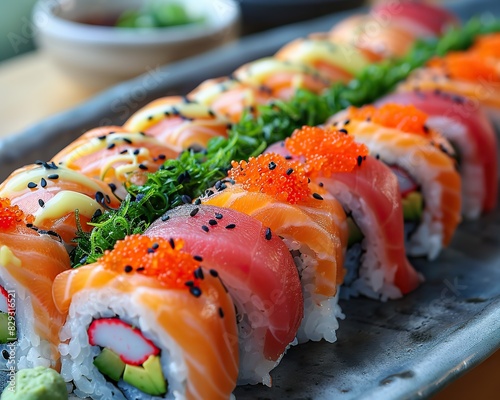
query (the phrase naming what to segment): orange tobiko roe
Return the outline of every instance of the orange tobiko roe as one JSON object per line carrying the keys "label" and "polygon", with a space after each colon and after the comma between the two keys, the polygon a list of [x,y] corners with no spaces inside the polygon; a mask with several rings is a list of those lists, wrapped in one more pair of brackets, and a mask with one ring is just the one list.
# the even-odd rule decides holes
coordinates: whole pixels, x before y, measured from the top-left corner
{"label": "orange tobiko roe", "polygon": [[16,205],[11,205],[10,199],[4,198],[0,198],[0,230],[5,231],[13,229],[16,226],[21,223],[25,224],[29,224],[33,223],[34,219],[33,215],[25,215],[23,211]]}
{"label": "orange tobiko roe", "polygon": [[237,183],[241,184],[245,190],[253,192],[260,192],[273,197],[280,201],[296,204],[311,194],[309,186],[309,181],[303,166],[300,162],[287,160],[281,155],[273,153],[268,153],[254,157],[250,157],[249,161],[232,162],[232,169],[228,172],[229,177]]}
{"label": "orange tobiko roe", "polygon": [[500,33],[493,33],[487,35],[481,36],[477,38],[474,44],[470,49],[470,52],[477,54],[479,57],[494,58],[500,58]]}
{"label": "orange tobiko roe", "polygon": [[305,167],[308,174],[316,176],[320,171],[324,176],[329,177],[334,173],[339,172],[352,172],[357,165],[368,155],[369,151],[366,145],[355,142],[353,137],[332,128],[325,128],[305,126],[303,128],[295,131],[290,138],[285,139],[285,146],[293,155],[305,157]]}
{"label": "orange tobiko roe", "polygon": [[441,58],[436,58],[432,59],[428,62],[428,66],[432,68],[442,68],[451,79],[460,79],[468,81],[475,81],[482,80],[490,82],[495,82],[500,81],[500,77],[494,65],[489,63],[476,52],[472,51],[466,52],[452,52]]}
{"label": "orange tobiko roe", "polygon": [[391,103],[378,107],[371,105],[364,106],[360,108],[349,107],[348,112],[349,118],[360,120],[369,120],[374,123],[381,125],[388,128],[395,128],[407,133],[411,133],[423,135],[427,135],[430,130],[425,125],[428,118],[427,114],[421,111],[412,105],[403,105]]}
{"label": "orange tobiko roe", "polygon": [[132,275],[136,273],[155,278],[164,286],[171,289],[189,289],[186,282],[190,281],[195,284],[195,277],[194,272],[200,267],[198,262],[189,254],[180,250],[184,247],[184,241],[181,239],[174,239],[168,240],[161,238],[152,238],[136,234],[128,236],[124,239],[117,242],[112,251],[108,250],[98,261],[106,269],[121,273]]}

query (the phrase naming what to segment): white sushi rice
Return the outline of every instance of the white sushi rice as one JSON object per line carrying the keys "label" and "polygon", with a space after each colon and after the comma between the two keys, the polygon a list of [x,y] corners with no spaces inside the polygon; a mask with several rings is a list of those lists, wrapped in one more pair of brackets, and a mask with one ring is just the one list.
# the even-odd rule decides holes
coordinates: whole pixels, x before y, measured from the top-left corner
{"label": "white sushi rice", "polygon": [[[161,365],[164,376],[168,383],[168,393],[162,398],[173,399],[184,399],[187,376],[187,368],[182,354],[172,339],[154,324],[155,319],[151,312],[141,307],[131,295],[107,288],[102,290],[85,290],[78,293],[73,297],[67,321],[60,333],[61,343],[59,347],[62,358],[61,375],[67,383],[72,382],[75,386],[73,394],[81,398],[87,398],[107,400],[118,399],[123,400],[128,399],[117,386],[106,379],[93,364],[94,359],[100,352],[99,346],[90,346],[87,331],[89,326],[94,319],[118,317],[125,322],[140,329],[143,335],[161,349]],[[141,399],[155,399],[160,397],[150,396],[141,392]]]}
{"label": "white sushi rice", "polygon": [[[358,269],[358,276],[353,281],[350,286],[341,286],[340,293],[341,298],[348,298],[362,295],[383,301],[402,297],[402,294],[398,287],[394,285],[394,277],[397,269],[397,265],[384,265],[387,261],[384,256],[382,238],[378,230],[375,216],[370,208],[367,204],[364,199],[352,193],[346,185],[338,181],[332,181],[328,183],[328,189],[339,201],[347,212],[351,212],[353,219],[363,234],[364,238],[361,243],[361,248],[362,252],[360,257],[352,257],[356,260],[359,259],[359,265],[353,267]],[[350,258],[348,250],[347,260]]]}
{"label": "white sushi rice", "polygon": [[4,268],[0,268],[0,285],[7,291],[13,291],[15,304],[15,319],[17,340],[16,342],[15,357],[16,361],[15,366],[17,370],[41,366],[48,367],[54,367],[56,363],[53,359],[52,346],[47,340],[41,339],[35,328],[34,324],[36,317],[33,312],[30,293],[25,287],[20,285]]}
{"label": "white sushi rice", "polygon": [[437,131],[452,142],[458,148],[461,159],[460,173],[462,177],[462,214],[469,219],[475,219],[480,216],[484,199],[486,195],[486,190],[484,186],[484,173],[480,163],[474,161],[474,154],[476,150],[473,143],[468,139],[467,128],[459,123],[454,119],[443,116],[433,116],[428,118],[427,123],[428,127]]}
{"label": "white sushi rice", "polygon": [[298,270],[301,281],[302,291],[304,299],[304,317],[298,331],[297,336],[298,343],[303,343],[309,341],[319,341],[323,339],[332,343],[337,340],[336,331],[339,327],[338,318],[343,319],[344,316],[338,303],[338,294],[332,297],[327,296],[315,293],[317,271],[316,268],[318,263],[315,257],[321,257],[321,254],[316,254],[307,246],[286,236],[283,240],[293,254],[299,253],[293,257]]}

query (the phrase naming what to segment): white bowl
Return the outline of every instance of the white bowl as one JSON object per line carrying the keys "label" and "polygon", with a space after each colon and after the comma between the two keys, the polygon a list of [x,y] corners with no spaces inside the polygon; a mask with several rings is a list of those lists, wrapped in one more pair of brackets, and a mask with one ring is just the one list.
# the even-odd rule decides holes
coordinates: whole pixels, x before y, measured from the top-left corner
{"label": "white bowl", "polygon": [[75,22],[100,17],[115,17],[125,10],[140,8],[145,0],[40,0],[35,7],[33,15],[37,44],[49,54],[64,71],[83,84],[102,87],[154,70],[161,65],[212,49],[237,37],[240,12],[237,3],[231,0],[183,0],[182,2],[191,16],[204,16],[204,23],[164,28],[121,28],[91,25]]}

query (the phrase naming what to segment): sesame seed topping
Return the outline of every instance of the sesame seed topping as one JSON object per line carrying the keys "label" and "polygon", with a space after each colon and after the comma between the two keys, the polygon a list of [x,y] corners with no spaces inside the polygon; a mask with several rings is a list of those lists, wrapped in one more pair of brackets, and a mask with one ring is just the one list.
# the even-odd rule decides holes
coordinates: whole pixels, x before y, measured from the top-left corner
{"label": "sesame seed topping", "polygon": [[133,155],[139,155],[140,153],[140,149],[136,149],[133,151]]}
{"label": "sesame seed topping", "polygon": [[204,275],[203,271],[201,267],[197,268],[194,272],[193,271],[195,278],[204,280]]}
{"label": "sesame seed topping", "polygon": [[224,227],[227,229],[233,229],[237,226],[233,223],[231,224],[229,224]]}
{"label": "sesame seed topping", "polygon": [[218,310],[219,312],[219,314],[221,318],[224,318],[224,313],[222,308],[220,306]]}
{"label": "sesame seed topping", "polygon": [[210,275],[214,277],[218,277],[218,272],[216,270],[212,269],[209,270]]}
{"label": "sesame seed topping", "polygon": [[144,170],[148,170],[148,167],[145,165],[141,163],[138,165],[139,169]]}
{"label": "sesame seed topping", "polygon": [[339,132],[341,132],[345,134],[348,134],[348,131],[345,129],[339,129]]}
{"label": "sesame seed topping", "polygon": [[197,297],[200,297],[202,293],[201,289],[197,287],[192,287],[190,288],[190,292],[193,296]]}
{"label": "sesame seed topping", "polygon": [[102,211],[100,209],[96,209],[96,210],[93,215],[92,218],[92,219],[100,217],[102,215]]}
{"label": "sesame seed topping", "polygon": [[97,137],[99,138],[97,139],[101,140],[101,141],[106,139],[106,135],[102,135]]}
{"label": "sesame seed topping", "polygon": [[108,151],[109,150],[113,149],[116,145],[115,143],[110,143],[107,147]]}
{"label": "sesame seed topping", "polygon": [[129,152],[127,151],[129,150],[125,149],[119,152],[121,153],[118,154],[123,154],[121,155],[126,154]]}
{"label": "sesame seed topping", "polygon": [[216,225],[217,225],[217,221],[214,219],[210,219],[208,223],[213,226]]}
{"label": "sesame seed topping", "polygon": [[116,191],[117,188],[115,184],[113,183],[109,183],[108,185],[112,192]]}
{"label": "sesame seed topping", "polygon": [[46,178],[53,180],[55,180],[59,178],[59,175],[57,174],[51,174]]}
{"label": "sesame seed topping", "polygon": [[208,233],[209,231],[209,227],[205,225],[202,225],[201,228],[202,230]]}
{"label": "sesame seed topping", "polygon": [[169,215],[166,215],[166,214],[162,216],[161,219],[163,222],[164,222],[170,219]]}
{"label": "sesame seed topping", "polygon": [[199,262],[202,262],[203,260],[203,258],[202,257],[198,255],[194,255],[193,258],[195,260]]}
{"label": "sesame seed topping", "polygon": [[189,287],[193,287],[194,286],[194,282],[193,280],[189,280],[185,282],[185,285]]}
{"label": "sesame seed topping", "polygon": [[39,207],[44,207],[45,203],[42,199],[38,199],[38,204],[41,206]]}
{"label": "sesame seed topping", "polygon": [[43,178],[41,178],[41,183],[40,183],[42,188],[45,188],[47,185],[47,181]]}
{"label": "sesame seed topping", "polygon": [[320,194],[316,193],[313,193],[313,197],[318,200],[323,200],[323,198]]}
{"label": "sesame seed topping", "polygon": [[187,195],[183,195],[182,194],[181,199],[184,204],[190,204],[192,201],[191,197],[190,197]]}
{"label": "sesame seed topping", "polygon": [[268,228],[270,227],[266,228],[265,235],[266,240],[271,240],[272,236],[272,232],[270,228]]}
{"label": "sesame seed topping", "polygon": [[289,168],[286,172],[287,175],[291,175],[294,171],[293,168]]}
{"label": "sesame seed topping", "polygon": [[201,199],[197,198],[194,202],[195,205],[200,205],[201,203]]}
{"label": "sesame seed topping", "polygon": [[169,243],[172,249],[175,249],[175,243],[173,238],[170,238],[169,241]]}
{"label": "sesame seed topping", "polygon": [[37,187],[37,184],[33,182],[29,182],[27,185],[28,188],[32,189]]}
{"label": "sesame seed topping", "polygon": [[123,141],[129,144],[132,144],[132,140],[131,140],[128,138],[122,138]]}
{"label": "sesame seed topping", "polygon": [[276,168],[276,164],[275,163],[271,161],[269,164],[269,168],[270,170],[274,170]]}
{"label": "sesame seed topping", "polygon": [[128,273],[132,272],[133,268],[132,266],[128,265],[127,264],[124,268],[124,270],[127,274]]}
{"label": "sesame seed topping", "polygon": [[190,216],[192,217],[196,216],[197,212],[198,214],[199,208],[195,208],[190,212]]}
{"label": "sesame seed topping", "polygon": [[363,157],[362,156],[358,156],[357,159],[357,165],[360,166],[361,166],[363,159]]}
{"label": "sesame seed topping", "polygon": [[215,218],[218,219],[222,219],[223,217],[223,215],[219,213],[215,213]]}

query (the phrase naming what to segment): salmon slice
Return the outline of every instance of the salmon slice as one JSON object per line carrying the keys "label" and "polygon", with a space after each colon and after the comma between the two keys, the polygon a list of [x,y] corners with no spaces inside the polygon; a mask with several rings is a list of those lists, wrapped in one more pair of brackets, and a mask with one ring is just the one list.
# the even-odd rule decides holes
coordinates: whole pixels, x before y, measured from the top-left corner
{"label": "salmon slice", "polygon": [[96,128],[87,132],[62,150],[52,159],[55,163],[80,172],[87,176],[116,186],[118,190],[116,194],[122,198],[127,194],[123,185],[128,183],[139,184],[145,183],[147,173],[156,171],[163,164],[166,159],[173,159],[178,156],[180,149],[163,143],[151,136],[141,133],[130,133],[121,127],[112,126]]}
{"label": "salmon slice", "polygon": [[214,137],[226,137],[229,120],[214,113],[208,106],[177,96],[170,96],[155,100],[133,114],[124,125],[125,129],[132,132],[143,132],[153,136],[161,142],[180,150],[192,147],[206,147],[209,140]]}
{"label": "salmon slice", "polygon": [[[33,361],[29,361],[25,368],[41,365],[49,365],[54,368],[58,368],[60,355],[57,348],[59,331],[64,322],[64,316],[57,310],[52,297],[52,283],[57,275],[70,268],[70,260],[64,245],[53,236],[48,234],[42,234],[24,224],[33,222],[33,217],[26,218],[17,206],[12,206],[8,199],[0,198],[0,276],[5,285],[5,289],[14,289],[16,293],[16,300],[32,307],[33,313],[32,318],[16,319],[16,324],[22,324],[17,328],[21,335],[27,335],[32,328],[39,337],[41,342],[32,342],[31,346],[39,349],[40,359]],[[43,348],[48,342],[51,354],[45,354]],[[19,351],[27,352],[26,348]]]}
{"label": "salmon slice", "polygon": [[189,99],[209,107],[217,114],[222,115],[233,123],[238,123],[245,112],[256,115],[256,106],[265,104],[271,100],[270,92],[264,87],[254,87],[231,78],[227,77],[211,79],[204,82],[187,95]]}
{"label": "salmon slice", "polygon": [[[96,263],[68,271],[57,276],[53,286],[53,294],[57,307],[64,313],[81,306],[80,299],[89,297],[93,299],[106,292],[113,293],[134,305],[130,315],[117,316],[124,318],[139,312],[145,327],[155,333],[154,345],[169,352],[171,364],[179,362],[185,369],[185,379],[169,383],[167,395],[172,395],[172,387],[179,391],[182,397],[188,399],[228,399],[235,387],[238,371],[238,356],[236,322],[234,306],[215,270],[206,272],[203,276],[194,274],[201,269],[188,253],[182,252],[183,242],[177,239],[168,240],[134,235],[116,243],[115,248]],[[66,362],[71,362],[67,355],[63,360],[63,369]],[[176,375],[184,371],[170,371]],[[142,321],[137,327],[141,328]]]}
{"label": "salmon slice", "polygon": [[54,163],[41,162],[14,171],[0,186],[0,197],[5,197],[10,199],[13,205],[18,205],[26,214],[31,214],[35,217],[33,224],[39,228],[56,232],[68,245],[75,238],[78,225],[77,213],[82,230],[88,232],[93,228],[89,223],[96,212],[100,213],[106,208],[116,208],[120,205],[120,201],[113,193],[111,188],[105,183],[88,177],[78,172],[62,166],[58,166]]}
{"label": "salmon slice", "polygon": [[255,87],[265,87],[273,98],[287,100],[291,98],[298,89],[306,89],[315,93],[320,93],[331,85],[329,79],[316,70],[299,63],[293,63],[268,57],[243,65],[234,72],[233,76],[239,81]]}
{"label": "salmon slice", "polygon": [[346,83],[368,66],[370,61],[361,51],[354,47],[347,44],[337,44],[331,41],[326,38],[322,39],[316,36],[315,38],[297,39],[286,45],[277,52],[275,57],[280,60],[301,63],[317,70],[332,82],[342,82]]}

